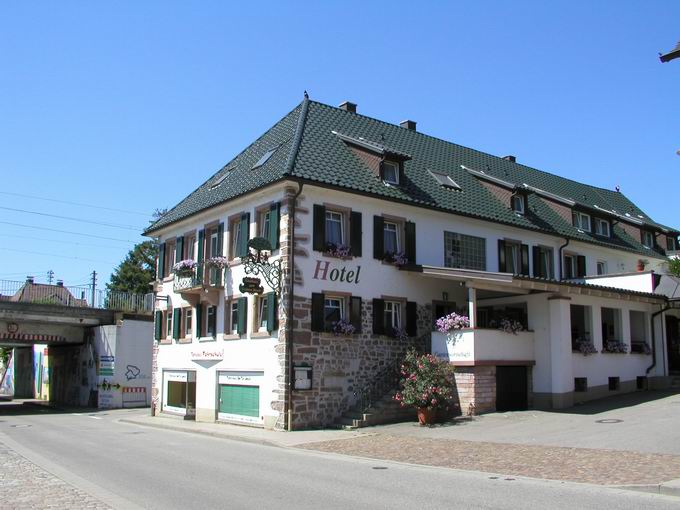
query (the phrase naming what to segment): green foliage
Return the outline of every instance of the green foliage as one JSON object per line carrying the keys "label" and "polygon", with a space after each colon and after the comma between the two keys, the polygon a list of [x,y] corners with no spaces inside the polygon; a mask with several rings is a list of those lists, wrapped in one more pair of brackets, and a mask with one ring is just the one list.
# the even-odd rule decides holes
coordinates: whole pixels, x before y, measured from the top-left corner
{"label": "green foliage", "polygon": [[12,348],[6,347],[0,347],[0,360],[3,367],[7,367],[7,366]]}
{"label": "green foliage", "polygon": [[107,290],[143,294],[151,292],[150,283],[154,281],[156,276],[155,264],[155,260],[158,253],[158,247],[155,241],[149,240],[138,244],[128,253],[126,257],[116,269],[112,275],[110,281],[107,285]]}
{"label": "green foliage", "polygon": [[407,354],[401,366],[401,372],[402,378],[400,382],[401,389],[395,396],[395,400],[401,402],[402,406],[412,406],[418,408],[444,408],[448,406],[449,402],[454,396],[455,389],[454,368],[451,364],[438,358],[431,354],[418,355],[418,353],[412,348]]}
{"label": "green foliage", "polygon": [[675,276],[680,277],[680,258],[676,258],[672,259],[669,259],[668,266],[668,270],[670,274]]}

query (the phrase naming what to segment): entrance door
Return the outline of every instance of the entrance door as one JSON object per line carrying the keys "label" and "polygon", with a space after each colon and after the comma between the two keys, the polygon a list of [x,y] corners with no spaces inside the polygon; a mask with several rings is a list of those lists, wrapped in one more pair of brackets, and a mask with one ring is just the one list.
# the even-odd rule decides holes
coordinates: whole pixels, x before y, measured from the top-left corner
{"label": "entrance door", "polygon": [[668,356],[669,372],[680,373],[680,321],[677,317],[666,315],[666,322],[667,350]]}
{"label": "entrance door", "polygon": [[498,412],[527,410],[528,406],[528,397],[527,368],[524,366],[496,366],[496,408]]}
{"label": "entrance door", "polygon": [[259,386],[229,385],[220,385],[219,412],[224,414],[235,415],[257,418],[260,416],[259,407],[260,400],[259,393]]}

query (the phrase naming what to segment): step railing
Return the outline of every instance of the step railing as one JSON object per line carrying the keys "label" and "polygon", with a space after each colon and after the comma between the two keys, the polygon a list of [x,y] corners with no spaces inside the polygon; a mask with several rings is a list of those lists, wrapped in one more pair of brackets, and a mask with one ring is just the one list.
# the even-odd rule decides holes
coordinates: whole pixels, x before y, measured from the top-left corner
{"label": "step railing", "polygon": [[400,368],[403,360],[398,359],[383,368],[366,384],[354,392],[355,403],[355,407],[357,411],[363,414],[370,410],[374,403],[383,398],[388,392],[397,390],[401,376]]}

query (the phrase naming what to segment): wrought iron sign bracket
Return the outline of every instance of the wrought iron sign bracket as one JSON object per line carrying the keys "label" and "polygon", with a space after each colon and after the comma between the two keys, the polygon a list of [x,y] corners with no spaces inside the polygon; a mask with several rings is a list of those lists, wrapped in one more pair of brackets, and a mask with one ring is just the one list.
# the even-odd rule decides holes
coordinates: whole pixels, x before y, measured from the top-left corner
{"label": "wrought iron sign bracket", "polygon": [[270,263],[269,259],[272,249],[271,243],[266,238],[260,237],[255,237],[248,242],[248,254],[240,259],[244,265],[244,270],[247,275],[262,276],[266,282],[277,294],[280,293],[282,275],[281,262],[280,258]]}

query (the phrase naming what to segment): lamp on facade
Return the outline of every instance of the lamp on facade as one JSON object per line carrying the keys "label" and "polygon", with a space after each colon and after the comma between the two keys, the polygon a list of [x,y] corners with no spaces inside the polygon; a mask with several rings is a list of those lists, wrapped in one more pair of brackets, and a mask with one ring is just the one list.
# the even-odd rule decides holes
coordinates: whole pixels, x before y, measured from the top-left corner
{"label": "lamp on facade", "polygon": [[[256,237],[248,241],[248,254],[240,259],[244,265],[244,270],[247,275],[257,276],[261,275],[274,292],[278,294],[281,288],[281,278],[282,272],[280,259],[273,261],[268,261],[272,251],[272,245],[268,239],[261,237]],[[260,282],[252,278],[244,278],[243,283],[239,286],[240,292],[255,293],[262,293],[263,289],[257,285]]]}

